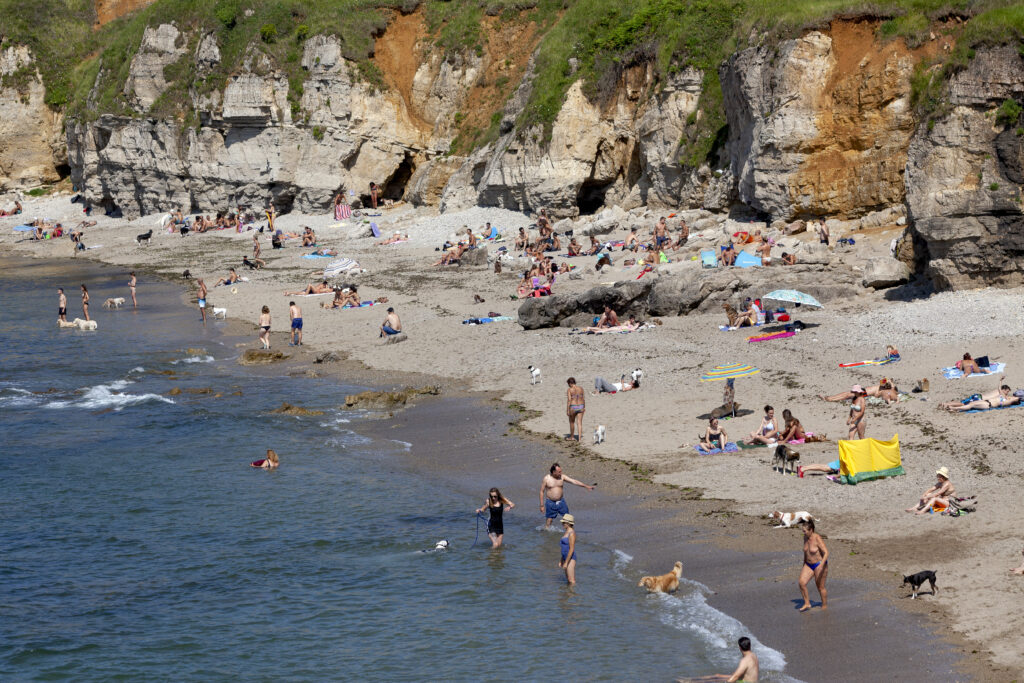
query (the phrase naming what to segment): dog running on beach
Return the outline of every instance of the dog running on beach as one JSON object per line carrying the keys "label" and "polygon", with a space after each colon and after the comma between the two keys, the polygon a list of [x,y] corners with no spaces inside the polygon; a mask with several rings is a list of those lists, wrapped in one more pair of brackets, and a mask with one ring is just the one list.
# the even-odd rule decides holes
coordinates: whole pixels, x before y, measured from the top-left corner
{"label": "dog running on beach", "polygon": [[678,588],[682,573],[683,566],[681,561],[677,561],[671,571],[663,575],[655,576],[645,576],[640,579],[637,587],[644,587],[650,592],[670,593],[675,592]]}
{"label": "dog running on beach", "polygon": [[148,245],[150,242],[153,234],[153,230],[151,228],[148,232],[136,235],[136,241],[137,245],[141,245],[144,241]]}
{"label": "dog running on beach", "polygon": [[903,577],[903,585],[910,584],[912,589],[912,594],[911,599],[915,599],[920,591],[921,587],[926,581],[930,583],[931,590],[933,595],[937,594],[936,581],[936,571],[930,570],[925,570],[912,575]]}
{"label": "dog running on beach", "polygon": [[597,445],[603,443],[605,439],[606,429],[605,425],[598,425],[594,432],[594,445]]}
{"label": "dog running on beach", "polygon": [[779,525],[772,528],[789,528],[796,524],[805,523],[814,519],[808,511],[786,512],[784,513],[777,510],[770,513],[767,517],[773,520],[779,522]]}
{"label": "dog running on beach", "polygon": [[105,308],[120,308],[125,302],[125,297],[116,297],[114,298],[109,298],[104,301],[103,306]]}

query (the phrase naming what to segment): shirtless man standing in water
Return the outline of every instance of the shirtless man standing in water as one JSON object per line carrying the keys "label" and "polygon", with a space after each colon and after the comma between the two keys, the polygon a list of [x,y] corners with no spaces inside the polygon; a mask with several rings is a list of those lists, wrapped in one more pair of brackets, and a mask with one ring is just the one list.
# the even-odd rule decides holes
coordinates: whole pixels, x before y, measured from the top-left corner
{"label": "shirtless man standing in water", "polygon": [[564,493],[563,488],[565,483],[573,484],[592,491],[595,486],[590,486],[565,475],[558,463],[554,463],[550,468],[549,474],[544,476],[540,492],[540,508],[546,515],[545,528],[549,528],[554,519],[569,512],[568,507],[564,500]]}
{"label": "shirtless man standing in water", "polygon": [[815,526],[812,519],[804,524],[803,564],[799,579],[799,586],[804,602],[798,611],[803,612],[811,609],[811,605],[807,585],[813,577],[820,596],[822,609],[827,609],[827,592],[825,585],[828,573],[828,563],[829,552],[821,536],[815,532]]}
{"label": "shirtless man standing in water", "polygon": [[575,438],[578,443],[581,439],[582,431],[582,421],[585,410],[585,393],[583,389],[577,385],[574,377],[570,377],[567,381],[568,386],[567,395],[567,414],[570,426],[570,434],[565,438],[568,440]]}
{"label": "shirtless man standing in water", "polygon": [[736,669],[732,675],[719,674],[690,680],[701,683],[710,683],[714,681],[725,681],[729,683],[756,683],[759,679],[759,662],[757,657],[751,650],[751,642],[749,638],[744,636],[737,641],[741,654],[741,658]]}

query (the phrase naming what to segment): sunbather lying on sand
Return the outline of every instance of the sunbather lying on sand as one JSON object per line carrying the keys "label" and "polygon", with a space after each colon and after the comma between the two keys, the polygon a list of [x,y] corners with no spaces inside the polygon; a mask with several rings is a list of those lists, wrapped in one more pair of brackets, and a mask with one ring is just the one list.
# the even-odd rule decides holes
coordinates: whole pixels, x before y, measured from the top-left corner
{"label": "sunbather lying on sand", "polygon": [[725,444],[729,442],[725,429],[719,426],[719,421],[716,417],[709,418],[709,423],[700,441],[700,446],[708,451],[716,449],[723,449]]}
{"label": "sunbather lying on sand", "polygon": [[[891,404],[899,400],[899,392],[897,387],[888,380],[884,379],[877,385],[865,387],[866,396],[871,397],[878,397]],[[833,402],[840,402],[852,400],[856,397],[852,391],[845,391],[831,396],[817,395],[822,400]]]}
{"label": "sunbather lying on sand", "polygon": [[600,377],[595,377],[595,389],[592,393],[596,395],[600,393],[609,393],[626,392],[640,387],[640,380],[635,380],[627,381],[624,374],[617,383],[611,383]]}
{"label": "sunbather lying on sand", "polygon": [[309,284],[304,290],[289,292],[284,292],[285,295],[303,295],[328,293],[332,290],[325,278],[320,284]]}
{"label": "sunbather lying on sand", "polygon": [[812,472],[821,472],[827,475],[835,475],[839,473],[841,464],[838,459],[827,464],[811,464],[798,467],[798,476],[802,478],[805,473]]}
{"label": "sunbather lying on sand", "polygon": [[936,502],[948,507],[950,497],[955,495],[955,489],[950,480],[948,468],[943,466],[938,469],[936,473],[937,477],[937,483],[925,491],[922,495],[917,506],[905,509],[908,512],[916,512],[916,514],[924,514]]}
{"label": "sunbather lying on sand", "polygon": [[338,252],[331,248],[320,248],[313,251],[310,255],[323,256],[337,256]]}
{"label": "sunbather lying on sand", "polygon": [[399,232],[396,231],[393,236],[386,240],[375,243],[378,245],[386,245],[398,243],[408,241],[409,237],[408,235],[403,235]]}
{"label": "sunbather lying on sand", "polygon": [[988,368],[981,368],[969,353],[964,353],[962,359],[955,364],[956,367],[962,371],[965,376],[972,374],[988,374],[992,371]]}
{"label": "sunbather lying on sand", "polygon": [[[962,401],[947,402],[939,404],[938,408],[954,412],[962,412],[972,410],[984,410],[1019,404],[1020,398],[1013,395],[1010,387],[1004,383],[996,389],[982,394],[976,394]],[[1006,377],[1001,377],[1000,382],[1004,381]]]}

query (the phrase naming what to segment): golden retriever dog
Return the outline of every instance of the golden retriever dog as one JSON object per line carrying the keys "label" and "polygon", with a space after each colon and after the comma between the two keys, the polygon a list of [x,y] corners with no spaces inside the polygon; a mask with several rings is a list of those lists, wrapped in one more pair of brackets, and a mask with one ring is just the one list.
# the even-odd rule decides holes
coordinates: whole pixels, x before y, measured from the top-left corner
{"label": "golden retriever dog", "polygon": [[646,588],[650,592],[655,592],[670,593],[676,591],[678,588],[683,566],[681,561],[677,561],[672,569],[669,573],[658,576],[643,576],[637,586]]}

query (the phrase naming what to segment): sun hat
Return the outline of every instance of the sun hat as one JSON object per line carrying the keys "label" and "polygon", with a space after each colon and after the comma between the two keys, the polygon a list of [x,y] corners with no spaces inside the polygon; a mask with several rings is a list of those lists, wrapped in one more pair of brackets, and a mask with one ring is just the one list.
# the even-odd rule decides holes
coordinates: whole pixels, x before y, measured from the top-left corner
{"label": "sun hat", "polygon": [[941,466],[936,472],[937,475],[942,477],[948,480],[949,478],[949,469],[945,466]]}
{"label": "sun hat", "polygon": [[865,393],[866,393],[862,387],[858,384],[859,385],[853,385],[852,389],[851,387],[851,392],[856,394]]}
{"label": "sun hat", "polygon": [[561,522],[564,523],[571,525],[569,526],[574,526],[575,520],[572,514],[566,514],[562,516]]}

